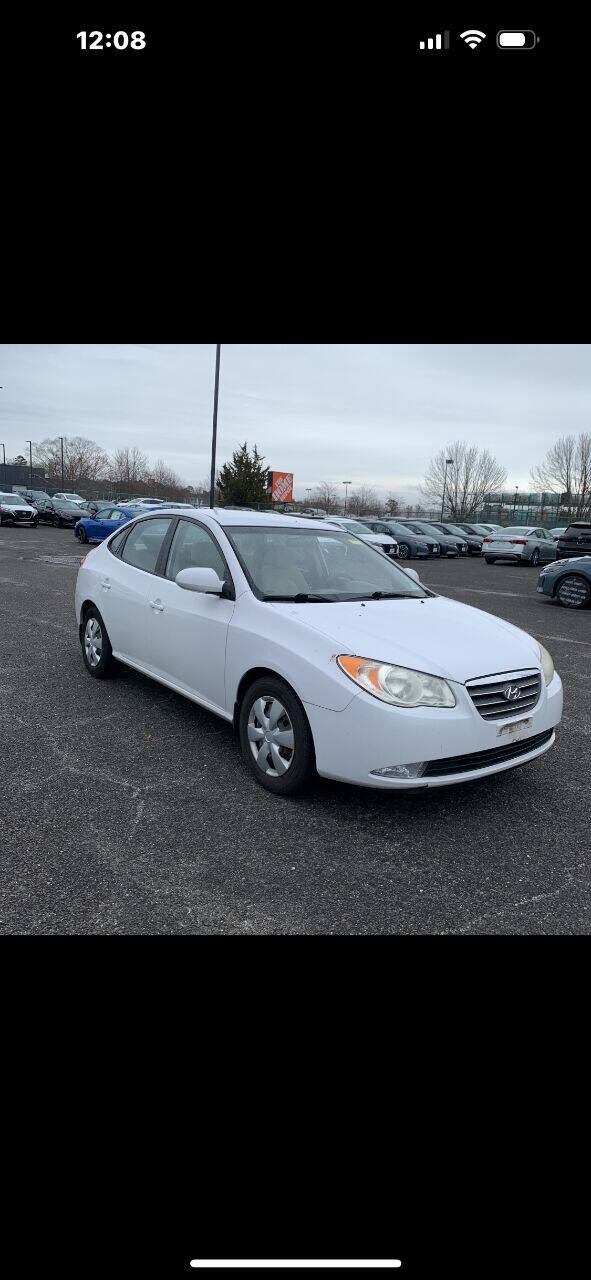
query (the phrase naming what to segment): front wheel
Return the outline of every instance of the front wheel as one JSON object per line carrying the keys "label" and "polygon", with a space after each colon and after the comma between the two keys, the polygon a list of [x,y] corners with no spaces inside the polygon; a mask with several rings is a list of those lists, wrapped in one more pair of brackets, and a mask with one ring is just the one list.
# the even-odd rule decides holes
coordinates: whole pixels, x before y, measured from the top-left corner
{"label": "front wheel", "polygon": [[536,568],[540,562],[540,553],[538,549],[535,549],[532,556],[531,561],[531,565]]}
{"label": "front wheel", "polygon": [[556,598],[560,606],[571,609],[581,609],[587,607],[591,599],[591,585],[586,577],[575,574],[570,574],[562,579],[556,591]]}
{"label": "front wheel", "polygon": [[406,560],[411,558],[411,551],[409,545],[405,544],[400,544],[400,559]]}
{"label": "front wheel", "polygon": [[88,541],[86,533],[84,528],[80,527],[77,531],[76,535],[79,542],[83,544]]}
{"label": "front wheel", "polygon": [[258,681],[251,686],[243,700],[240,712],[240,738],[243,757],[259,785],[277,795],[292,795],[303,790],[315,775],[315,757],[313,740],[308,720],[301,704],[289,686],[279,678],[269,677]]}
{"label": "front wheel", "polygon": [[486,564],[490,566],[494,565],[495,561],[494,558],[486,556],[485,559]]}

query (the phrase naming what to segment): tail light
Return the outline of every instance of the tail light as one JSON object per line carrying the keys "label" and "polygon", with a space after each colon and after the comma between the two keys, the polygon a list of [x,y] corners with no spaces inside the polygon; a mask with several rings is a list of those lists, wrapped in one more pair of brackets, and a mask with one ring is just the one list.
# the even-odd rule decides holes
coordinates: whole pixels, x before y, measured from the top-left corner
{"label": "tail light", "polygon": [[80,561],[80,566],[82,567],[85,565],[87,556],[86,558],[86,555],[83,559],[82,557]]}
{"label": "tail light", "polygon": [[521,545],[523,546],[527,545],[527,539],[512,539],[511,542],[512,545]]}

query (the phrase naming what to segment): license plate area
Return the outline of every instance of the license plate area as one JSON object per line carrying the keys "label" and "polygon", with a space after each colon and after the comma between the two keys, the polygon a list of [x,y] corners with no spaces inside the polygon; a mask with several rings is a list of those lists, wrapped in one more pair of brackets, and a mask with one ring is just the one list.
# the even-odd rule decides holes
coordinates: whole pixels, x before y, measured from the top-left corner
{"label": "license plate area", "polygon": [[532,724],[532,717],[508,724],[499,729],[497,735],[500,738],[510,738],[521,737],[531,730]]}

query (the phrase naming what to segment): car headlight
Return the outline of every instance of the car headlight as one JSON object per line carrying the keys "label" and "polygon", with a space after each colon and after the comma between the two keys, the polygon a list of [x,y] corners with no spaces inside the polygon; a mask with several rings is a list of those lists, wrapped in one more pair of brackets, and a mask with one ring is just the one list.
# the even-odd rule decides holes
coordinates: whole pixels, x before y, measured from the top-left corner
{"label": "car headlight", "polygon": [[338,657],[338,664],[342,671],[360,687],[373,696],[384,702],[400,707],[411,708],[422,706],[452,708],[456,706],[456,698],[450,686],[445,680],[416,671],[363,658],[343,655]]}
{"label": "car headlight", "polygon": [[546,650],[544,646],[540,644],[539,646],[542,668],[547,686],[550,685],[554,677],[555,671],[554,663],[550,653]]}

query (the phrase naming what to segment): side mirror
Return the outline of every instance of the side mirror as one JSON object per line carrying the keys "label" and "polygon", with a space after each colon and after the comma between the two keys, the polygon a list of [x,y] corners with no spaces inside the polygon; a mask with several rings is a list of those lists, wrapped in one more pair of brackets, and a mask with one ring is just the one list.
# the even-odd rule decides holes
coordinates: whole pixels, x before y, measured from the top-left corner
{"label": "side mirror", "polygon": [[221,596],[224,589],[224,584],[213,569],[207,568],[187,568],[179,573],[175,579],[176,583],[181,589],[196,593]]}
{"label": "side mirror", "polygon": [[414,580],[415,580],[417,584],[422,585],[419,575],[416,570],[411,569],[405,567],[403,571]]}

